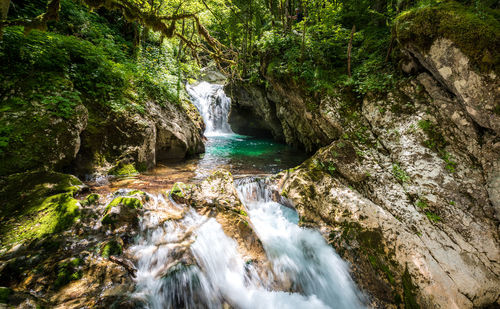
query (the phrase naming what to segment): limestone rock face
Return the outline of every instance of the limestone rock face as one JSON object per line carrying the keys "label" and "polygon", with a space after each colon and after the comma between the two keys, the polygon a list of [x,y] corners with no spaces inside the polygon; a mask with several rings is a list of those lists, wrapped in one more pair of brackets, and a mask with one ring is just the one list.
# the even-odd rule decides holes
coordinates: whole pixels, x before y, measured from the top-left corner
{"label": "limestone rock face", "polygon": [[[373,306],[386,308],[403,304],[407,307],[418,305],[425,308],[468,308],[500,305],[500,248],[499,229],[500,209],[500,118],[496,111],[499,100],[499,78],[493,73],[482,73],[474,70],[466,56],[449,40],[439,39],[425,52],[408,45],[406,52],[414,63],[408,72],[415,75],[388,94],[367,94],[361,102],[337,102],[343,99],[323,98],[315,115],[310,117],[304,107],[308,99],[300,96],[286,81],[272,81],[273,93],[288,100],[286,106],[275,108],[288,142],[293,122],[297,139],[307,131],[306,120],[325,131],[324,140],[318,132],[307,137],[313,141],[310,145],[324,146],[321,142],[314,143],[313,135],[320,141],[330,141],[311,158],[299,167],[279,174],[276,180],[282,194],[292,201],[301,215],[303,224],[318,226],[337,251],[353,265],[352,273],[359,285],[373,296]],[[351,108],[347,114],[341,108],[347,105]],[[342,135],[336,132],[338,126],[342,126]],[[319,126],[327,120],[329,125]]]}
{"label": "limestone rock face", "polygon": [[423,52],[411,45],[407,47],[408,51],[417,58],[422,65],[448,90],[455,95],[459,103],[467,114],[480,126],[494,131],[497,135],[500,134],[500,115],[494,112],[500,101],[500,83],[498,78],[494,72],[488,74],[478,72],[474,70],[470,61],[454,44],[452,41],[443,38],[435,41],[427,52]]}
{"label": "limestone rock face", "polygon": [[154,167],[157,160],[178,159],[205,151],[202,136],[202,128],[188,116],[188,112],[184,107],[168,104],[161,106],[153,102],[146,102],[145,110],[142,114],[123,111],[119,113],[110,113],[103,122],[82,133],[82,150],[78,155],[76,162],[76,169],[81,173],[89,173],[104,162],[113,163],[118,161],[125,164],[133,163],[138,171]]}
{"label": "limestone rock face", "polygon": [[331,242],[341,254],[353,264],[353,275],[359,279],[358,283],[387,305],[401,298],[408,307],[411,300],[427,308],[470,308],[497,303],[500,295],[500,246],[495,209],[498,201],[492,191],[498,192],[498,163],[500,152],[494,141],[499,139],[493,132],[481,133],[474,119],[459,102],[458,98],[448,93],[426,72],[394,92],[383,96],[367,96],[363,102],[360,118],[344,127],[345,133],[342,138],[323,148],[296,170],[282,174],[279,180],[283,194],[294,202],[300,214],[308,221],[318,222],[327,231]]}
{"label": "limestone rock face", "polygon": [[319,99],[304,96],[292,82],[288,83],[276,80],[271,77],[266,77],[271,86],[248,85],[235,82],[230,83],[225,87],[226,93],[232,98],[232,108],[229,120],[233,127],[242,118],[249,118],[253,120],[253,131],[260,128],[270,131],[277,140],[284,140],[289,144],[301,147],[309,151],[313,151],[322,146],[327,145],[341,135],[342,129],[338,117],[333,108],[338,102],[331,98]]}

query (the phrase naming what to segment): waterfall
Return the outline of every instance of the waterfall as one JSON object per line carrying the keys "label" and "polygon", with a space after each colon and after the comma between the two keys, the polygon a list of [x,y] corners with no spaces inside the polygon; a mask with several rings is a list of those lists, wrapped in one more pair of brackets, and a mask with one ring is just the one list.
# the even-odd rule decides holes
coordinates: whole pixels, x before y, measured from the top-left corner
{"label": "waterfall", "polygon": [[187,91],[191,97],[193,102],[199,111],[203,119],[206,126],[205,135],[210,136],[225,134],[231,134],[233,133],[228,123],[228,117],[231,105],[231,100],[226,95],[223,90],[223,86],[218,84],[211,84],[206,82],[202,82],[194,86],[187,84],[186,87]]}
{"label": "waterfall", "polygon": [[[268,261],[257,265],[239,252],[237,242],[225,234],[222,226],[216,219],[203,216],[187,205],[177,205],[172,199],[165,199],[163,195],[153,196],[144,205],[145,212],[140,222],[140,233],[131,252],[137,262],[136,290],[133,296],[144,308],[185,308],[296,309],[340,309],[363,308],[365,303],[364,296],[357,288],[351,278],[346,264],[327,243],[318,231],[297,226],[300,218],[286,199],[272,194],[265,182],[254,178],[245,178],[236,181],[238,194],[248,214],[248,220],[262,244]],[[198,171],[218,166],[226,156],[223,151],[236,150],[226,146],[244,137],[233,134],[227,122],[231,99],[226,97],[221,86],[203,82],[195,86],[186,86],[206,124],[206,134],[213,145],[198,165]],[[250,147],[237,150],[250,151]]]}
{"label": "waterfall", "polygon": [[[357,288],[350,276],[347,265],[327,243],[317,230],[298,227],[299,218],[297,213],[291,208],[284,205],[290,203],[280,196],[273,198],[273,194],[262,180],[246,178],[239,181],[238,190],[239,195],[247,210],[253,227],[264,247],[266,254],[272,265],[275,280],[288,281],[293,282],[292,289],[300,291],[305,295],[316,297],[331,308],[362,308],[366,298]],[[280,203],[273,201],[278,199]]]}
{"label": "waterfall", "polygon": [[[146,213],[140,224],[141,236],[131,250],[137,260],[137,289],[133,297],[142,302],[144,308],[222,308],[226,307],[248,309],[258,308],[267,309],[277,308],[281,309],[308,308],[312,309],[363,308],[364,298],[358,290],[349,275],[347,266],[317,231],[299,227],[297,213],[292,209],[272,200],[270,192],[264,183],[249,178],[238,181],[237,191],[247,210],[251,224],[262,243],[270,263],[267,277],[263,278],[239,252],[237,242],[226,235],[216,219],[203,216],[188,206],[179,206],[160,195],[153,197],[145,206]],[[160,214],[168,209],[185,213],[181,220],[161,220]],[[287,291],[275,291],[272,286],[280,286]]]}

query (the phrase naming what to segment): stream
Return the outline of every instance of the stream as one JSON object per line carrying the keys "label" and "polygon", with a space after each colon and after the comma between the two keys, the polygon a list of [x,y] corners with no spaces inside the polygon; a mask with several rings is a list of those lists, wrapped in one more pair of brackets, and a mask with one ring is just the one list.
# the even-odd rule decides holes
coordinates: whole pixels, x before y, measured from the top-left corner
{"label": "stream", "polygon": [[[195,86],[188,85],[187,89],[206,124],[206,154],[183,162],[161,165],[151,172],[102,184],[99,188],[104,191],[117,188],[124,195],[133,188],[146,191],[150,199],[144,206],[145,213],[140,222],[140,232],[131,251],[137,263],[136,290],[132,295],[148,308],[249,308],[362,308],[366,306],[366,297],[358,289],[349,274],[348,266],[316,230],[299,227],[299,215],[285,202],[275,202],[263,176],[296,166],[306,158],[305,154],[273,141],[234,134],[227,121],[231,103],[221,86],[202,82]],[[194,182],[203,180],[214,171],[222,168],[228,169],[235,177],[237,193],[247,212],[250,224],[262,244],[268,261],[263,267],[254,266],[253,261],[239,252],[237,242],[225,234],[223,228],[216,219],[202,215],[189,206],[177,204],[164,192],[176,181]],[[165,212],[171,217],[179,216],[176,220],[166,220]]]}

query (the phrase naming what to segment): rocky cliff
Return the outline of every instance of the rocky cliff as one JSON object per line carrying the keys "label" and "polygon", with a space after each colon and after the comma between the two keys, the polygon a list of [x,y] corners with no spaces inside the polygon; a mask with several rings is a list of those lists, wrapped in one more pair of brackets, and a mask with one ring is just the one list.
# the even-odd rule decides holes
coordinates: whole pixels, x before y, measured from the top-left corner
{"label": "rocky cliff", "polygon": [[[308,150],[320,148],[313,157],[297,168],[282,173],[276,177],[281,193],[292,201],[301,215],[303,224],[321,227],[325,236],[343,257],[352,263],[352,272],[360,285],[371,294],[383,308],[404,304],[406,308],[467,308],[500,305],[500,246],[498,230],[500,187],[499,80],[495,72],[476,69],[467,56],[449,39],[436,39],[426,50],[410,44],[403,47],[409,58],[402,67],[412,76],[387,94],[367,94],[361,102],[341,96],[320,98],[316,109],[310,109],[312,99],[301,94],[289,83],[268,78],[269,88],[257,88],[247,85],[233,90],[235,113],[243,105],[252,105],[255,114],[264,114],[263,119],[278,118],[287,142],[300,145]],[[276,115],[265,115],[266,111],[274,111]]]}

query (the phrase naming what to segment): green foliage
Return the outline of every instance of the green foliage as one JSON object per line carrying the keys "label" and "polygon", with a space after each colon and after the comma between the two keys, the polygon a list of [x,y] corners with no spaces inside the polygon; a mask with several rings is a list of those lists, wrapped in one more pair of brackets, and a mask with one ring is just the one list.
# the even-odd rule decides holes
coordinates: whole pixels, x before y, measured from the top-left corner
{"label": "green foliage", "polygon": [[425,213],[428,219],[432,222],[438,222],[442,220],[441,217],[440,217],[436,214],[429,211],[428,211]]}
{"label": "green foliage", "polygon": [[404,44],[413,44],[425,51],[429,49],[433,41],[438,38],[443,37],[450,39],[482,70],[493,69],[498,72],[498,66],[500,59],[498,52],[500,48],[500,23],[498,17],[498,10],[491,10],[486,6],[482,5],[470,6],[465,6],[454,1],[432,1],[405,12],[396,19],[395,29],[398,40]]}
{"label": "green foliage", "polygon": [[12,294],[12,290],[10,288],[4,287],[0,287],[0,303],[7,303],[8,301],[9,296]]}
{"label": "green foliage", "polygon": [[410,179],[410,178],[406,172],[400,167],[399,163],[394,163],[392,166],[392,171],[394,176],[402,183],[408,182]]}
{"label": "green foliage", "polygon": [[419,208],[424,209],[428,208],[428,205],[426,201],[422,199],[419,199],[416,204]]}

